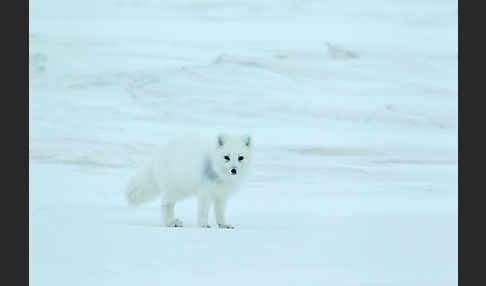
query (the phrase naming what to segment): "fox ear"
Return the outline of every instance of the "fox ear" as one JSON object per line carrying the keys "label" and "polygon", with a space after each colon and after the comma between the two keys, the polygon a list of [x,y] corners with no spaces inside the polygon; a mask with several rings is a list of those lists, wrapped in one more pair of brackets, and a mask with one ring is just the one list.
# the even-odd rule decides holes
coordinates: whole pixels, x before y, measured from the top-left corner
{"label": "fox ear", "polygon": [[245,145],[249,147],[251,143],[252,140],[251,139],[250,135],[245,135],[241,137],[243,138],[242,139]]}
{"label": "fox ear", "polygon": [[217,137],[218,147],[219,147],[223,146],[226,140],[226,136],[223,134],[219,134]]}

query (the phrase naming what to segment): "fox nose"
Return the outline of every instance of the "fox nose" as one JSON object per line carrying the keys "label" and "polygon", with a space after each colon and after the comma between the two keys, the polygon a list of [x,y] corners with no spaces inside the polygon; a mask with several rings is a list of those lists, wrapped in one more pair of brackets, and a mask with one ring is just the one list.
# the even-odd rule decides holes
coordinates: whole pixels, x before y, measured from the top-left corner
{"label": "fox nose", "polygon": [[237,174],[237,170],[233,168],[232,170],[231,168],[231,173],[232,175],[236,175]]}

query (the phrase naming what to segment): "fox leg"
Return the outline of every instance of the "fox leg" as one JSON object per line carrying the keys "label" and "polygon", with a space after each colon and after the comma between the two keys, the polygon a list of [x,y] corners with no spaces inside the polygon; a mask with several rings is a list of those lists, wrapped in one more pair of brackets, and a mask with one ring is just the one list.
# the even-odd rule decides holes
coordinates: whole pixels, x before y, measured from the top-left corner
{"label": "fox leg", "polygon": [[231,228],[229,229],[235,228],[231,225],[226,223],[225,214],[227,200],[221,199],[215,199],[214,202],[214,211],[217,224],[219,228]]}
{"label": "fox leg", "polygon": [[205,192],[202,191],[198,193],[197,214],[197,218],[198,226],[201,227],[205,228],[209,228],[210,226],[208,223],[208,217],[209,209],[211,205],[211,201],[209,195]]}
{"label": "fox leg", "polygon": [[172,202],[163,201],[161,205],[161,217],[163,225],[167,227],[182,227],[183,225],[182,221],[174,217],[174,212],[175,204],[176,203]]}

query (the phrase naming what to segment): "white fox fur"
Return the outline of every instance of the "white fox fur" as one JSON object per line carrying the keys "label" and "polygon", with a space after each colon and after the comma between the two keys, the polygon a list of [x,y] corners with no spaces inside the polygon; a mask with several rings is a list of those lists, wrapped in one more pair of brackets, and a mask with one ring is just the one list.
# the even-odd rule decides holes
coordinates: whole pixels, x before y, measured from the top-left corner
{"label": "white fox fur", "polygon": [[220,228],[233,228],[225,219],[226,202],[231,195],[236,192],[243,181],[247,176],[251,163],[253,142],[249,136],[231,136],[222,134],[211,138],[196,137],[192,138],[184,137],[173,140],[163,147],[156,156],[141,168],[129,182],[125,194],[129,205],[135,206],[155,199],[161,195],[162,225],[170,227],[183,227],[182,221],[174,217],[174,208],[176,203],[192,195],[196,195],[198,199],[197,210],[197,222],[200,227],[210,227],[208,223],[208,214],[210,206],[214,203],[214,211],[217,224]]}

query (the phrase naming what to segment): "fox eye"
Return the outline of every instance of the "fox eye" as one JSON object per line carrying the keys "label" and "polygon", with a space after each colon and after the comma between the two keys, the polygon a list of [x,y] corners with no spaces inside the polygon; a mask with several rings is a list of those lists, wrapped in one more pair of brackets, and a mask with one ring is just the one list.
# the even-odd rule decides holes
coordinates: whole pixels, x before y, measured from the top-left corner
{"label": "fox eye", "polygon": [[228,155],[225,155],[224,158],[226,161],[230,161],[230,159]]}
{"label": "fox eye", "polygon": [[238,159],[240,161],[241,161],[245,158],[243,156],[239,156]]}

